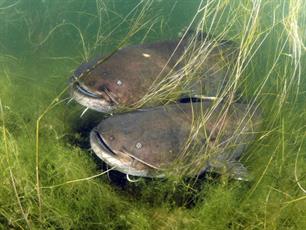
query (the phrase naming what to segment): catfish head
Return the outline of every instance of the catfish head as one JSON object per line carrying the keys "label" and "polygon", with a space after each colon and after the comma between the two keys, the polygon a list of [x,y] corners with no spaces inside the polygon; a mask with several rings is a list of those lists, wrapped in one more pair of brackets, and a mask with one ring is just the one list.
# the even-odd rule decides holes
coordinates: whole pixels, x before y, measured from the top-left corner
{"label": "catfish head", "polygon": [[[151,47],[140,46],[127,47],[120,50],[108,57],[91,61],[80,66],[75,72],[73,77],[71,77],[71,82],[70,93],[75,100],[82,105],[94,110],[101,112],[109,112],[121,106],[132,106],[141,99],[148,90],[156,78],[163,71],[165,74],[169,70],[166,64],[168,60],[168,55],[162,55]],[[167,45],[166,43],[160,46]]]}

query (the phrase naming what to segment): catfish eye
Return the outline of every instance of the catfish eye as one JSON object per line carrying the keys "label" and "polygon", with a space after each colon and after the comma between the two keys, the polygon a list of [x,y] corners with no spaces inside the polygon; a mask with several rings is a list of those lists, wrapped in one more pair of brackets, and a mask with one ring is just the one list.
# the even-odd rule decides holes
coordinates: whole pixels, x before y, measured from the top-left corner
{"label": "catfish eye", "polygon": [[123,84],[121,80],[117,80],[116,84],[119,86],[121,86]]}
{"label": "catfish eye", "polygon": [[142,144],[139,142],[138,143],[137,142],[135,146],[137,149],[141,149],[142,148]]}

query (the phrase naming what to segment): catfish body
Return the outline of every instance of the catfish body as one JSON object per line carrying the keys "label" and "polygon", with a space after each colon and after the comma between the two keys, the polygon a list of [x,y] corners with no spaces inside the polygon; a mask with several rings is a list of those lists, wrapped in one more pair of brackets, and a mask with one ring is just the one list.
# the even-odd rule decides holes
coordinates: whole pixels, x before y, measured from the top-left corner
{"label": "catfish body", "polygon": [[[96,155],[108,164],[117,170],[130,175],[148,177],[159,177],[164,176],[164,171],[172,167],[175,162],[179,161],[181,165],[189,165],[193,162],[194,158],[190,161],[187,157],[183,157],[188,144],[193,147],[192,151],[196,154],[195,158],[200,158],[205,157],[200,162],[201,165],[198,172],[212,168],[213,171],[220,172],[222,167],[227,167],[233,175],[232,176],[239,179],[243,177],[243,167],[237,161],[247,146],[254,140],[261,123],[260,113],[244,104],[233,104],[229,107],[221,103],[217,105],[210,101],[206,101],[189,104],[174,104],[147,109],[143,111],[136,111],[117,115],[104,120],[95,128],[91,131],[90,138],[91,146]],[[194,125],[203,124],[202,129],[198,129],[198,135],[194,136]],[[198,118],[204,119],[197,124]]]}
{"label": "catfish body", "polygon": [[172,41],[166,41],[140,45],[128,46],[121,49],[109,56],[95,59],[81,65],[75,72],[70,82],[70,91],[72,98],[82,105],[97,111],[104,112],[110,112],[120,107],[129,107],[134,105],[141,100],[153,85],[161,81],[167,76],[174,74],[178,79],[187,78],[195,74],[189,84],[185,85],[181,91],[188,90],[193,94],[211,96],[215,96],[228,80],[229,62],[234,62],[236,50],[235,46],[230,42],[213,43],[208,39],[200,40],[193,43],[188,38]]}

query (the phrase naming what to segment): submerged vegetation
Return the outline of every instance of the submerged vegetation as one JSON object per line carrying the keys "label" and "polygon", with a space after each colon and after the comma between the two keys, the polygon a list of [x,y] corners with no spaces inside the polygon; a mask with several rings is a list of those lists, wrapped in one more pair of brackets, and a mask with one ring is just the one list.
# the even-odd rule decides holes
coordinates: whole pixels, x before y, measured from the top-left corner
{"label": "submerged vegetation", "polygon": [[[304,229],[306,225],[306,83],[305,79],[306,69],[306,3],[301,0],[276,0],[228,1],[224,0],[190,1],[177,0],[165,1],[139,1],[103,0],[89,1],[71,0],[37,1],[1,0],[0,5],[0,134],[0,228],[33,229],[40,228],[125,229]],[[181,176],[165,179],[142,179],[135,183],[128,183],[123,176],[102,165],[89,150],[88,135],[90,129],[102,119],[103,115],[88,111],[81,119],[82,107],[72,103],[68,103],[67,80],[74,70],[80,63],[100,54],[110,53],[126,45],[177,38],[179,33],[194,30],[195,36],[203,31],[214,36],[216,41],[227,40],[234,41],[240,49],[232,69],[229,83],[216,99],[226,96],[229,102],[234,99],[230,96],[237,93],[250,104],[259,105],[263,113],[263,127],[256,141],[250,145],[241,160],[248,169],[252,179],[247,182],[229,180],[226,176],[204,175],[196,181]],[[184,70],[189,78],[179,79],[180,74],[172,73],[159,84],[154,84],[140,105],[150,100],[171,100],[174,88],[189,81],[195,72],[203,54],[210,46],[191,47],[191,54]],[[200,120],[192,130],[196,134],[205,123]]]}

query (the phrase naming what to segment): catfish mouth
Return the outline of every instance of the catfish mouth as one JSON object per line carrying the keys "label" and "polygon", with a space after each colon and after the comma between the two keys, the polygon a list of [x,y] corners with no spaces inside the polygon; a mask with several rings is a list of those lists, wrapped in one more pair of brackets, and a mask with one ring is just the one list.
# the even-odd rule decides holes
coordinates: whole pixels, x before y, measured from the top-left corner
{"label": "catfish mouth", "polygon": [[93,131],[95,136],[96,141],[97,141],[101,148],[109,154],[114,156],[116,155],[112,150],[106,143],[102,136],[100,135],[98,131]]}
{"label": "catfish mouth", "polygon": [[118,104],[119,104],[117,100],[116,101],[116,96],[106,87],[102,90],[98,92],[94,92],[80,82],[76,80],[73,76],[71,79],[70,93],[73,99],[77,101],[80,104],[91,109],[101,112],[109,112],[115,109]]}
{"label": "catfish mouth", "polygon": [[95,98],[101,98],[101,96],[92,92],[91,92],[87,89],[85,87],[81,86],[79,82],[75,82],[74,85],[75,90],[77,90],[77,91],[85,96]]}
{"label": "catfish mouth", "polygon": [[75,82],[73,86],[74,90],[75,90],[79,93],[83,95],[84,97],[96,99],[102,99],[106,101],[110,104],[118,104],[118,103],[115,99],[113,94],[110,90],[105,87],[104,87],[103,91],[98,92],[100,93],[95,93],[93,92],[87,87],[83,85],[79,82]]}
{"label": "catfish mouth", "polygon": [[90,134],[90,139],[91,147],[95,154],[106,163],[112,167],[116,170],[128,175],[144,177],[159,177],[163,175],[150,175],[151,168],[147,165],[140,161],[134,158],[129,154],[118,151],[112,150],[103,137],[95,128]]}

